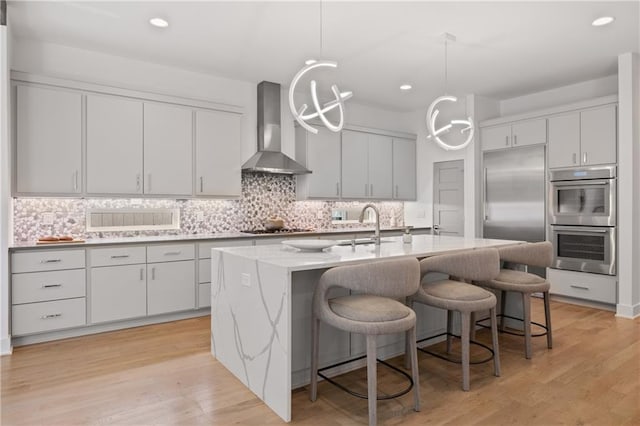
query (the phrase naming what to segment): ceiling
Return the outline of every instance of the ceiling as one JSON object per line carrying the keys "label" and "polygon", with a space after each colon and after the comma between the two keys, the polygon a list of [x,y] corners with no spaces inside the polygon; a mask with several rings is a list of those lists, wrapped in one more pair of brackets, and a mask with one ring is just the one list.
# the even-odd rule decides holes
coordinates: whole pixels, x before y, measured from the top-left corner
{"label": "ceiling", "polygon": [[[498,99],[506,99],[616,73],[618,54],[640,50],[640,1],[460,2],[411,1],[315,1],[271,1],[107,1],[64,2],[60,1],[10,1],[8,9],[9,25],[14,36],[88,49],[256,83],[265,79],[287,86],[307,58],[320,58],[338,61],[338,69],[321,72],[318,84],[324,88],[335,82],[342,91],[354,91],[354,101],[400,111],[423,109],[428,102],[445,91],[443,32],[454,34],[458,41],[448,44],[448,93],[461,94],[472,93]],[[592,19],[603,15],[615,16],[615,23],[604,27],[591,27]],[[171,25],[165,29],[153,28],[147,21],[154,16],[164,17]],[[413,85],[413,91],[400,92],[399,85],[406,82]],[[322,6],[322,53],[319,31]]]}

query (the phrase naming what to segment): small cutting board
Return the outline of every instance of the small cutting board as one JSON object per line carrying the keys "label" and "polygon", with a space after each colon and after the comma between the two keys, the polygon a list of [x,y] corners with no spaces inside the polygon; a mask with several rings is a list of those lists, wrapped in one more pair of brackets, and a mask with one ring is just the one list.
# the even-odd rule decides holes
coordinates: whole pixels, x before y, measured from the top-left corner
{"label": "small cutting board", "polygon": [[73,243],[83,243],[86,241],[82,239],[74,239],[72,240],[68,240],[48,241],[42,241],[38,240],[36,243],[38,245],[60,244]]}

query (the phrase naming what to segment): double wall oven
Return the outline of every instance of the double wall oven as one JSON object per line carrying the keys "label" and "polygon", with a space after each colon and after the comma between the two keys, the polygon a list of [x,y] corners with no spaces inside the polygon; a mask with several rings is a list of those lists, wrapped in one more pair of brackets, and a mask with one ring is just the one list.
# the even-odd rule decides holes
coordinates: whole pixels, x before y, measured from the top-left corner
{"label": "double wall oven", "polygon": [[555,170],[550,171],[549,217],[550,231],[549,236],[554,248],[553,268],[612,275],[616,275],[616,197],[617,191],[615,166],[596,167]]}

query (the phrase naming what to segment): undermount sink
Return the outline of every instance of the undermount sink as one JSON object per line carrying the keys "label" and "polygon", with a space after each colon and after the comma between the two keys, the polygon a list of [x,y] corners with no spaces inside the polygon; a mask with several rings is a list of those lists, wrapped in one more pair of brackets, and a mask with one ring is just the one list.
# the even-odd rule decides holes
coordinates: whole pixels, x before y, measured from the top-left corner
{"label": "undermount sink", "polygon": [[[337,245],[342,246],[355,245],[359,245],[374,244],[374,239],[372,238],[355,238],[357,239],[338,240]],[[388,240],[382,239],[381,238],[380,243],[385,243],[392,242],[392,240]]]}

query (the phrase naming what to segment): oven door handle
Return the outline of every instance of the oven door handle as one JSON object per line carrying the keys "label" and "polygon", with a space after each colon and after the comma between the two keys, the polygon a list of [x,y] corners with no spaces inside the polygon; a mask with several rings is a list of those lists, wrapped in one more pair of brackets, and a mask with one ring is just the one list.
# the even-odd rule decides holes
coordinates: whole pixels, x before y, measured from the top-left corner
{"label": "oven door handle", "polygon": [[[551,224],[553,230],[556,231],[569,231],[575,233],[585,234],[596,233],[600,233],[605,234],[610,232],[610,229],[576,229],[576,227],[572,226],[560,226]],[[577,226],[579,227],[577,228],[583,228],[581,227]]]}
{"label": "oven door handle", "polygon": [[610,180],[587,180],[585,181],[552,181],[551,184],[557,187],[569,187],[573,186],[578,187],[587,185],[591,186],[592,185],[610,185]]}

